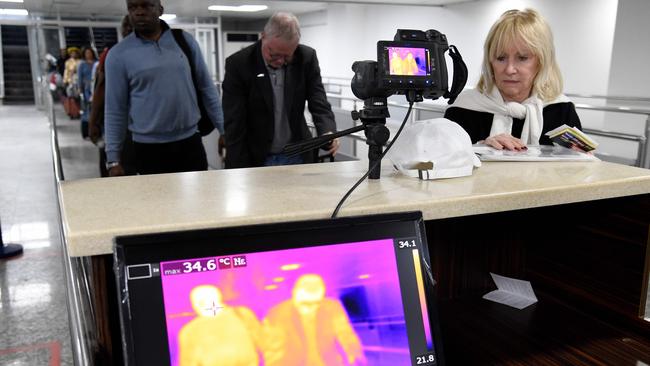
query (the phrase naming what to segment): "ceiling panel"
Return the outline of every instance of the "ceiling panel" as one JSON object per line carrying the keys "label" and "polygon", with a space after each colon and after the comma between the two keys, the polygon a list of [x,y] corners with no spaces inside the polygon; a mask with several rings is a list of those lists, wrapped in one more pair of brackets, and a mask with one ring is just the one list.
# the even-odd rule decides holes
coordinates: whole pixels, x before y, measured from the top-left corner
{"label": "ceiling panel", "polygon": [[[180,17],[208,17],[221,15],[225,19],[237,18],[262,19],[267,18],[276,11],[290,11],[298,14],[316,11],[323,9],[330,3],[384,4],[389,5],[412,5],[435,6],[452,4],[477,0],[327,0],[323,1],[307,0],[285,0],[279,1],[255,0],[161,0],[166,12],[176,14]],[[122,0],[25,0],[24,4],[3,3],[3,7],[26,7],[33,15],[52,16],[96,17],[115,16],[120,16],[126,13],[126,1]],[[208,5],[224,5],[261,4],[269,6],[268,10],[252,13],[216,12],[207,10]]]}
{"label": "ceiling panel", "polygon": [[[319,10],[325,8],[325,3],[308,1],[307,2],[250,0],[245,1],[229,0],[194,0],[190,1],[184,0],[161,0],[166,13],[173,13],[181,17],[192,17],[196,16],[205,17],[218,16],[220,13],[223,17],[246,18],[266,18],[276,11],[289,10],[297,14]],[[93,17],[120,16],[126,13],[126,2],[122,0],[25,0],[24,7],[34,15],[55,16],[88,16]],[[239,5],[244,4],[263,4],[270,7],[265,11],[250,13],[216,12],[206,9],[211,5]]]}

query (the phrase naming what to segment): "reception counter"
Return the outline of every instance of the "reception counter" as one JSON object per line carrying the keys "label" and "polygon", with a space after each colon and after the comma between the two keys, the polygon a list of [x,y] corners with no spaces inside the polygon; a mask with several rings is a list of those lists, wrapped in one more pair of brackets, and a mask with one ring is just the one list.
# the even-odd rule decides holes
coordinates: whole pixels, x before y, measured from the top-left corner
{"label": "reception counter", "polygon": [[[323,218],[329,217],[343,195],[367,169],[367,164],[360,162],[339,163],[267,168],[244,169],[85,180],[63,182],[60,187],[64,225],[70,256],[88,256],[112,253],[112,239],[119,235],[135,234]],[[427,220],[482,214],[650,193],[650,170],[602,162],[584,163],[576,162],[514,163],[500,162],[483,164],[472,176],[442,180],[427,181],[401,176],[384,163],[382,179],[362,183],[343,206],[340,216],[419,210]]]}
{"label": "reception counter", "polygon": [[[425,217],[429,248],[438,290],[443,338],[449,364],[570,364],[574,365],[650,363],[650,325],[644,321],[649,264],[650,202],[650,170],[603,162],[485,163],[469,177],[427,181],[397,175],[385,161],[380,180],[363,182],[343,205],[340,216],[420,210]],[[64,231],[70,257],[90,257],[93,262],[93,280],[97,289],[109,289],[94,299],[97,313],[100,353],[119,363],[119,334],[116,330],[112,289],[112,249],[114,237],[124,235],[328,218],[343,195],[368,168],[362,161],[295,166],[128,177],[63,182],[59,187]],[[531,280],[540,300],[537,304],[520,311],[482,300],[481,295],[494,288],[489,272]]]}

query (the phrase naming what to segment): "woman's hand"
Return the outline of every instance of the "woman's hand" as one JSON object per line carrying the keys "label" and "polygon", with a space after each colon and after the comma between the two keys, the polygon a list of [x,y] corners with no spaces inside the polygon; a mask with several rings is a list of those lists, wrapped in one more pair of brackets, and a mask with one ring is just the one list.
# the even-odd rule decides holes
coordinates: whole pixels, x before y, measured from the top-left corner
{"label": "woman's hand", "polygon": [[488,137],[484,142],[487,145],[499,150],[503,150],[504,149],[514,151],[519,151],[527,149],[526,145],[523,141],[518,138],[516,138],[511,135],[506,133],[500,134]]}

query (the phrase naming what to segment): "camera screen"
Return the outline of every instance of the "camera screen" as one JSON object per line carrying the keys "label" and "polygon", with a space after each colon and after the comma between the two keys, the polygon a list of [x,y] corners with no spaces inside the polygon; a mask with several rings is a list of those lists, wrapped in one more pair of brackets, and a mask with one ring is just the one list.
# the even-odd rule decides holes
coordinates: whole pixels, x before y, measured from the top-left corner
{"label": "camera screen", "polygon": [[429,76],[429,64],[428,66],[429,54],[429,50],[426,48],[408,47],[386,47],[389,63],[389,75],[398,76]]}
{"label": "camera screen", "polygon": [[[373,365],[410,365],[415,356],[409,346],[409,337],[401,294],[404,286],[411,289],[413,278],[399,274],[398,266],[403,264],[402,272],[419,269],[419,262],[412,259],[413,249],[399,249],[397,240],[388,239],[372,241],[255,253],[224,257],[195,259],[160,263],[164,305],[166,318],[171,365],[183,365],[182,359],[206,358],[223,359],[232,356],[232,362],[246,360],[256,365],[261,361],[255,351],[257,342],[264,343],[263,335],[292,334],[292,319],[311,311],[319,319],[318,323],[336,321],[338,325],[334,329],[348,359],[366,360]],[[299,345],[288,342],[275,348],[267,345],[264,357],[267,364],[281,365],[300,353]],[[426,326],[429,351],[433,348],[430,332]],[[411,296],[424,302],[424,295],[414,291]],[[422,314],[428,322],[427,308],[422,306]],[[319,335],[313,340],[327,342],[323,335]],[[418,357],[430,357],[428,353],[417,352]],[[247,334],[257,335],[258,339],[248,340]],[[401,240],[415,247],[415,240]],[[213,345],[224,344],[222,349]],[[326,346],[316,343],[320,349]]]}

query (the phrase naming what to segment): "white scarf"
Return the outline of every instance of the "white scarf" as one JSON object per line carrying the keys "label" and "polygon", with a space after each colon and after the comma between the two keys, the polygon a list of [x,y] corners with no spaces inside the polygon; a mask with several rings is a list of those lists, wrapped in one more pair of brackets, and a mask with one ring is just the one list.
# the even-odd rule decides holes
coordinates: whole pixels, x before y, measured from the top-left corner
{"label": "white scarf", "polygon": [[520,119],[524,119],[524,124],[520,139],[526,144],[534,145],[538,145],[542,133],[543,123],[543,108],[548,105],[556,103],[569,102],[569,99],[563,94],[551,102],[546,103],[541,100],[534,94],[530,97],[521,103],[513,102],[505,102],[497,88],[493,87],[491,92],[487,95],[479,92],[475,89],[465,90],[460,94],[452,106],[482,112],[492,113],[494,115],[490,132],[490,136],[505,133],[512,134],[513,118]]}

